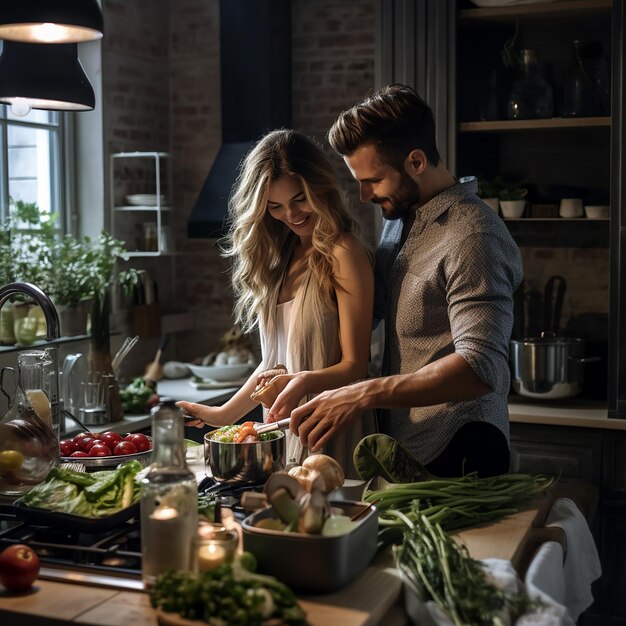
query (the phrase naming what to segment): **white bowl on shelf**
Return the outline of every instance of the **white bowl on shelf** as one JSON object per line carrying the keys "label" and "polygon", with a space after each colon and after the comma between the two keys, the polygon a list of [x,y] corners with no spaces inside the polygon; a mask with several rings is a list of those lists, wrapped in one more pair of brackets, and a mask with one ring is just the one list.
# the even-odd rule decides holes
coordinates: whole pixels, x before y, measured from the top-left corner
{"label": "white bowl on shelf", "polygon": [[590,219],[608,219],[610,216],[610,207],[607,205],[585,205],[584,210],[586,217]]}
{"label": "white bowl on shelf", "polygon": [[206,366],[196,365],[188,362],[186,365],[193,375],[204,380],[208,380],[221,382],[228,381],[236,381],[240,379],[250,372],[252,365],[249,363],[224,365]]}
{"label": "white bowl on shelf", "polygon": [[[157,194],[132,194],[125,197],[127,201],[130,205],[139,206],[156,206],[157,202]],[[166,198],[163,194],[160,197],[160,204],[165,206],[166,202]]]}

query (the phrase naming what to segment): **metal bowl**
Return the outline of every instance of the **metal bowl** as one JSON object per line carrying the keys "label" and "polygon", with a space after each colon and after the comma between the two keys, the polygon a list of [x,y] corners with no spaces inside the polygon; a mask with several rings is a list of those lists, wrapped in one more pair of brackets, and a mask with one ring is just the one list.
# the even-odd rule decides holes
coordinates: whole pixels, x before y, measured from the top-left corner
{"label": "metal bowl", "polygon": [[280,432],[280,436],[271,440],[254,443],[229,443],[211,440],[211,436],[216,432],[212,431],[204,435],[205,449],[205,465],[215,480],[222,483],[245,484],[257,484],[265,482],[271,474],[285,468],[285,438],[284,433]]}

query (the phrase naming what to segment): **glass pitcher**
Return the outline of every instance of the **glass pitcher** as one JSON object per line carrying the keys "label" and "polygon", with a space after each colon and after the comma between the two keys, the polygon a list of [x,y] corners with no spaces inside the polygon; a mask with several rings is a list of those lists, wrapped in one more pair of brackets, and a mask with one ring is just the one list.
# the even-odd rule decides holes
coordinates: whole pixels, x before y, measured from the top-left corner
{"label": "glass pitcher", "polygon": [[55,428],[52,398],[56,398],[54,365],[49,350],[24,351],[17,354],[18,365],[16,390],[8,412],[0,422],[0,495],[20,495],[35,485],[43,481],[51,468],[59,461],[59,443]]}

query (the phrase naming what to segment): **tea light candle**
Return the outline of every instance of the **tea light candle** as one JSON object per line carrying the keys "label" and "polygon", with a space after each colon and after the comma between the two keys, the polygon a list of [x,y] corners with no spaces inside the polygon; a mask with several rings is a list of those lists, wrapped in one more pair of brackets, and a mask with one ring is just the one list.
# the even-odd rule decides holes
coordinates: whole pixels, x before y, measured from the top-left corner
{"label": "tea light candle", "polygon": [[238,536],[236,532],[227,529],[219,524],[201,523],[196,534],[194,554],[196,571],[208,571],[214,569],[223,563],[231,561],[235,554],[238,540]]}
{"label": "tea light candle", "polygon": [[227,550],[221,545],[214,541],[209,541],[209,543],[200,546],[197,553],[198,565],[199,571],[208,571],[216,568],[227,560]]}

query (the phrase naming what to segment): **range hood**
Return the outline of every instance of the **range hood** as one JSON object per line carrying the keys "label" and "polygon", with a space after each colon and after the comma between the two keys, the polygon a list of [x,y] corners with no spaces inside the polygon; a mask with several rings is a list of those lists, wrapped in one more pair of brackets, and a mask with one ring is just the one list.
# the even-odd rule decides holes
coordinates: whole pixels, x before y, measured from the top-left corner
{"label": "range hood", "polygon": [[226,227],[227,201],[238,172],[238,167],[243,157],[262,135],[272,129],[291,126],[291,21],[290,0],[220,0],[221,102],[222,128],[222,145],[192,210],[187,226],[188,238],[211,238],[223,235]]}

